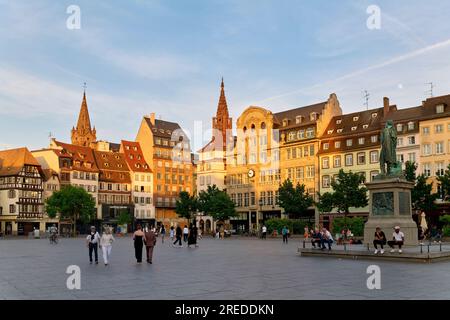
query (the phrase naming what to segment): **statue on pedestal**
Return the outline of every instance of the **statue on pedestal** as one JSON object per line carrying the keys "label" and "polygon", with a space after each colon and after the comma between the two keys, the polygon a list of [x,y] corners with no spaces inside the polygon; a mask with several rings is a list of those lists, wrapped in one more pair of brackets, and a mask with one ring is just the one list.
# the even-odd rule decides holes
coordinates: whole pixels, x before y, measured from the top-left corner
{"label": "statue on pedestal", "polygon": [[397,140],[397,134],[392,120],[387,120],[385,127],[381,131],[380,143],[381,143],[380,163],[381,175],[389,176],[395,173],[393,169],[398,167],[396,154]]}

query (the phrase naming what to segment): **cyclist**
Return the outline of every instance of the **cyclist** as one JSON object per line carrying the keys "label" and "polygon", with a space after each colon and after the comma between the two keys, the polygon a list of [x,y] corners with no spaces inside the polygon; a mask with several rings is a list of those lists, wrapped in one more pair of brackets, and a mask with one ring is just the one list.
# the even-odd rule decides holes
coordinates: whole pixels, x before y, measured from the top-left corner
{"label": "cyclist", "polygon": [[58,230],[55,224],[54,223],[50,229],[50,242],[58,243],[57,242],[57,234]]}

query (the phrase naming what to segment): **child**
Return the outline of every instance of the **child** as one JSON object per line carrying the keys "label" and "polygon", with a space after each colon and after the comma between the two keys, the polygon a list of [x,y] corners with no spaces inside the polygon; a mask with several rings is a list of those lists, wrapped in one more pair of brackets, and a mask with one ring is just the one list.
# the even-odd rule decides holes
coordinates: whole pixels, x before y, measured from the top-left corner
{"label": "child", "polygon": [[170,231],[170,237],[172,244],[174,240],[174,233],[175,231],[173,226],[171,226]]}

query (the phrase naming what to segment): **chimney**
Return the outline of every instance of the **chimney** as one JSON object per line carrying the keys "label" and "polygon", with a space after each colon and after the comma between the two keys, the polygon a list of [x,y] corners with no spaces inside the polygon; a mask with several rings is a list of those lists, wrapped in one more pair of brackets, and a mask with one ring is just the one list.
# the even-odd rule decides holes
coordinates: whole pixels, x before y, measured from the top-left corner
{"label": "chimney", "polygon": [[155,125],[155,113],[151,113],[150,116],[150,121],[152,125]]}
{"label": "chimney", "polygon": [[384,97],[383,100],[383,109],[384,117],[386,117],[388,115],[389,111],[390,104],[389,99],[388,97]]}

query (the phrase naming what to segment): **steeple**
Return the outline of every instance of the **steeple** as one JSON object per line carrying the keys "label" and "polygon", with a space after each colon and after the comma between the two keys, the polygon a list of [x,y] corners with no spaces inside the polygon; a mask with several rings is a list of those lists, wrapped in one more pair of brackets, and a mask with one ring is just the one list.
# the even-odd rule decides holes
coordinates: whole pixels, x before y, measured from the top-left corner
{"label": "steeple", "polygon": [[90,146],[91,143],[96,141],[96,130],[91,128],[90,118],[87,103],[86,96],[86,92],[84,89],[83,96],[80,111],[78,118],[77,126],[72,129],[72,134],[71,136],[72,144],[76,145],[85,146]]}
{"label": "steeple", "polygon": [[212,128],[222,132],[224,146],[226,141],[227,130],[232,130],[232,120],[229,116],[229,114],[225,94],[223,77],[222,76],[221,86],[221,90],[217,110],[216,115],[213,119]]}

